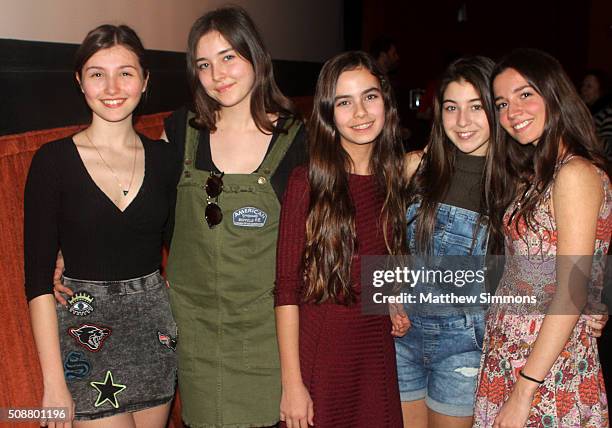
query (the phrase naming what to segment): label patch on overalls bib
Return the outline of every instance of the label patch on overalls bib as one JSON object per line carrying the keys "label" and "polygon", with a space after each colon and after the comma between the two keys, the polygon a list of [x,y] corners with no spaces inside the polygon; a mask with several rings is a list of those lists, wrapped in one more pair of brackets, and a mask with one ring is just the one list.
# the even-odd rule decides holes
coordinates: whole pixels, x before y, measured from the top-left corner
{"label": "label patch on overalls bib", "polygon": [[263,227],[267,220],[268,214],[260,209],[253,207],[245,207],[238,209],[233,212],[233,225],[241,227]]}

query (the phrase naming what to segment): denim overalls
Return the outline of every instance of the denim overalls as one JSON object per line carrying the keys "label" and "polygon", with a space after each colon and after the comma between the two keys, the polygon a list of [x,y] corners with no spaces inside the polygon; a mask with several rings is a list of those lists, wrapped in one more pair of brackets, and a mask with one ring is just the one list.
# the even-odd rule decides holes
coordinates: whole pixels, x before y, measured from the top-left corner
{"label": "denim overalls", "polygon": [[[484,310],[478,306],[467,307],[458,305],[440,303],[406,307],[412,325],[405,337],[396,339],[396,349],[399,383],[402,401],[412,401],[424,399],[431,410],[450,416],[471,416],[484,334]],[[478,223],[479,213],[470,210],[441,203],[437,210],[433,239],[432,254],[439,265],[434,267],[444,270],[449,262],[455,268],[457,262],[465,261],[470,265],[470,269],[483,268],[488,240],[488,229]],[[410,222],[415,218],[420,202],[410,205],[406,213],[408,222],[407,239],[412,256],[416,255],[415,222]],[[418,284],[411,290],[411,294],[430,293],[438,296],[449,292],[429,284]],[[443,256],[475,256],[470,258],[450,257],[445,260]]]}

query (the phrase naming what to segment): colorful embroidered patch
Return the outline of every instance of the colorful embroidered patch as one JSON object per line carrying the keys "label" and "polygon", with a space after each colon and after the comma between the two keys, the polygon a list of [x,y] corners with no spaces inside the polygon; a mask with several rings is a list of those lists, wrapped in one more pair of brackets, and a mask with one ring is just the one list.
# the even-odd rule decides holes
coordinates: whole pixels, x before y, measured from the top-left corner
{"label": "colorful embroidered patch", "polygon": [[162,333],[159,331],[157,331],[158,337],[159,342],[167,347],[173,351],[177,350],[176,349],[177,339],[167,334]]}
{"label": "colorful embroidered patch", "polygon": [[268,214],[260,209],[253,207],[244,207],[238,209],[233,212],[233,225],[241,227],[263,227],[267,220]]}
{"label": "colorful embroidered patch", "polygon": [[91,364],[86,358],[83,352],[77,351],[72,351],[67,354],[63,365],[64,369],[65,379],[69,381],[82,379],[86,377],[90,373],[91,369]]}
{"label": "colorful embroidered patch", "polygon": [[101,349],[104,342],[111,334],[112,330],[108,327],[95,325],[96,324],[83,324],[77,328],[72,327],[68,329],[68,333],[76,340],[79,345],[92,352],[97,352]]}
{"label": "colorful embroidered patch", "polygon": [[68,301],[69,306],[69,312],[77,316],[85,316],[91,313],[94,309],[93,305],[94,297],[87,293],[83,292],[78,292],[73,295]]}
{"label": "colorful embroidered patch", "polygon": [[126,389],[126,385],[119,384],[115,384],[111,371],[107,371],[104,382],[90,382],[90,385],[98,391],[98,396],[94,406],[99,407],[107,401],[116,409],[119,405],[116,395]]}

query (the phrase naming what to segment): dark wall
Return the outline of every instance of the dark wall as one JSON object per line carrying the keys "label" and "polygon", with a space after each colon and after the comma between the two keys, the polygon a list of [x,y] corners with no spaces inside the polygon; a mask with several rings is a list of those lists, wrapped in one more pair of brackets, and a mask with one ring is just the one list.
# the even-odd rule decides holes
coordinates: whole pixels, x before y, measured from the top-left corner
{"label": "dark wall", "polygon": [[[90,112],[76,83],[72,69],[73,59],[77,45],[56,43],[34,42],[0,39],[0,135],[86,123],[90,120]],[[149,86],[146,97],[138,108],[135,114],[146,114],[164,111],[169,111],[189,102],[190,96],[185,74],[185,53],[149,50],[147,60],[151,71]],[[282,91],[289,96],[309,95],[313,93],[317,78],[321,65],[317,63],[290,61],[274,61],[276,79]]]}
{"label": "dark wall", "polygon": [[[76,83],[72,69],[73,59],[77,45],[68,44],[20,41],[1,39],[0,44],[0,92],[2,99],[0,106],[0,135],[85,123],[90,120],[90,112]],[[149,89],[136,114],[145,114],[173,109],[182,104],[188,97],[184,68],[184,54],[158,51],[149,51],[147,60],[151,71]]]}
{"label": "dark wall", "polygon": [[[396,40],[401,59],[399,82],[410,87],[424,87],[427,81],[443,70],[448,61],[456,56],[475,54],[487,55],[496,59],[513,48],[528,47],[543,49],[559,59],[573,78],[577,80],[587,65],[592,1],[516,0],[510,3],[486,0],[446,0],[424,1],[363,0],[363,46],[367,47],[378,34],[386,34]],[[460,15],[466,18],[461,21],[457,20]],[[605,55],[610,56],[609,48]]]}
{"label": "dark wall", "polygon": [[598,68],[607,71],[612,77],[612,1],[608,0],[591,0],[591,10],[589,24],[589,45],[588,68]]}
{"label": "dark wall", "polygon": [[344,46],[344,50],[358,50],[363,48],[361,44],[363,35],[362,31],[363,13],[363,0],[343,0],[343,22],[344,26],[343,30]]}
{"label": "dark wall", "polygon": [[[496,60],[514,48],[524,47],[537,48],[549,52],[561,62],[572,79],[578,84],[594,57],[605,57],[607,62],[611,62],[610,38],[598,37],[599,47],[594,49],[591,24],[595,15],[609,11],[605,18],[597,17],[609,26],[612,16],[612,2],[605,0],[566,1],[562,0],[516,0],[511,3],[487,0],[439,0],[417,1],[381,0],[360,0],[362,4],[362,46],[367,49],[374,39],[383,35],[394,39],[401,59],[398,71],[390,76],[396,91],[403,125],[411,131],[411,137],[406,144],[409,149],[421,148],[427,143],[431,123],[423,118],[422,114],[410,109],[410,89],[419,88],[433,91],[437,77],[451,61],[461,56],[478,54],[488,56]],[[601,22],[598,28],[605,27]]]}

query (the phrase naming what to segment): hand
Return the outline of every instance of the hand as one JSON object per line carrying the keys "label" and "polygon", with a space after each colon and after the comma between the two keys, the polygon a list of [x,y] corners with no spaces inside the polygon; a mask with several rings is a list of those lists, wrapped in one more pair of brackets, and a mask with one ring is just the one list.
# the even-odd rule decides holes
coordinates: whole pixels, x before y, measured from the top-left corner
{"label": "hand", "polygon": [[538,385],[531,381],[519,378],[516,383],[511,394],[507,401],[503,404],[493,424],[493,428],[523,428],[528,420],[534,393],[537,389]]}
{"label": "hand", "polygon": [[57,255],[56,264],[53,277],[54,292],[54,296],[58,303],[64,306],[67,306],[67,302],[61,293],[64,293],[70,296],[74,295],[72,290],[64,286],[61,280],[64,270],[64,258],[60,250]]}
{"label": "hand", "polygon": [[66,420],[62,421],[58,420],[48,421],[45,419],[40,420],[40,425],[49,428],[72,428],[72,421],[74,417],[75,406],[71,395],[65,384],[64,385],[52,388],[50,387],[45,387],[43,396],[42,405],[43,408],[51,407],[67,409],[68,414]]}
{"label": "hand", "polygon": [[283,388],[282,393],[280,407],[280,420],[285,421],[288,428],[307,428],[309,425],[314,427],[314,414],[313,403],[307,388],[301,383],[287,388]]}
{"label": "hand", "polygon": [[396,337],[401,337],[405,335],[411,325],[410,321],[405,311],[403,304],[393,303],[389,303],[389,312],[392,324],[391,334]]}
{"label": "hand", "polygon": [[597,304],[589,305],[589,312],[591,313],[586,315],[587,321],[587,331],[590,336],[596,338],[601,337],[603,329],[607,323],[609,318],[608,312],[608,308],[602,303]]}
{"label": "hand", "polygon": [[609,318],[609,314],[598,314],[596,315],[587,315],[587,331],[589,335],[596,338],[601,337],[604,328]]}

